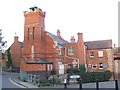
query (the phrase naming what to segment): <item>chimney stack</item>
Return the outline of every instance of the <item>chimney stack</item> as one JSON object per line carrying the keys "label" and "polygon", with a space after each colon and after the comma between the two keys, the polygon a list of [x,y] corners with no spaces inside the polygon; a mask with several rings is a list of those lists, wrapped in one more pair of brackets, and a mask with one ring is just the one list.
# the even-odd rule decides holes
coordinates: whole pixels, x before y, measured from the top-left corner
{"label": "chimney stack", "polygon": [[83,41],[83,33],[78,33],[78,42],[79,42]]}
{"label": "chimney stack", "polygon": [[71,43],[75,43],[75,39],[73,35],[70,40],[71,40]]}
{"label": "chimney stack", "polygon": [[18,40],[18,36],[15,36],[14,38],[14,42],[17,42]]}
{"label": "chimney stack", "polygon": [[114,48],[116,48],[116,44],[114,44]]}
{"label": "chimney stack", "polygon": [[19,41],[18,40],[18,37],[15,32],[14,41],[15,42]]}
{"label": "chimney stack", "polygon": [[57,32],[57,36],[60,37],[61,37],[60,34],[60,30],[58,28]]}

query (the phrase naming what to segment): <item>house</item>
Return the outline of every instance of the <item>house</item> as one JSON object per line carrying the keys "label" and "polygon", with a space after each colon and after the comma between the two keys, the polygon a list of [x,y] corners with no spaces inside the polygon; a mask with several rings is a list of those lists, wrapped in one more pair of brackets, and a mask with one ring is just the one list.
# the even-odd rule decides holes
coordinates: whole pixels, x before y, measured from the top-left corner
{"label": "house", "polygon": [[20,62],[22,55],[23,43],[18,40],[19,38],[19,37],[15,35],[13,44],[10,46],[10,53],[12,61],[12,69],[14,69],[14,71],[19,71],[20,67]]}
{"label": "house", "polygon": [[109,71],[113,72],[113,51],[112,44],[112,40],[100,40],[96,41],[93,41],[85,42],[86,50],[86,61],[87,71],[90,72],[101,72],[109,70]]}

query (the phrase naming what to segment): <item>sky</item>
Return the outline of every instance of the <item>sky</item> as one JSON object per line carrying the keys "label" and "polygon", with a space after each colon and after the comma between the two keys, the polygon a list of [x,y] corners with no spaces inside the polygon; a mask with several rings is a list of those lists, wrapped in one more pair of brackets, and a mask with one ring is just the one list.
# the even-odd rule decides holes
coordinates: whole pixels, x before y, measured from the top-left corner
{"label": "sky", "polygon": [[117,46],[118,44],[118,1],[120,0],[2,0],[0,3],[0,29],[2,29],[3,34],[4,38],[7,42],[7,47],[11,47],[10,46],[14,41],[15,31],[17,34],[18,37],[19,35],[19,41],[23,41],[24,37],[24,16],[23,12],[26,11],[28,11],[30,7],[36,6],[42,9],[42,11],[44,11],[46,12],[45,23],[45,30],[50,32],[56,35],[56,31],[59,29],[61,33],[61,35],[65,40],[70,41],[71,36],[74,36],[77,42],[77,34],[78,32],[83,33],[83,37],[84,41],[104,40],[111,39],[112,39],[114,45],[114,42]]}

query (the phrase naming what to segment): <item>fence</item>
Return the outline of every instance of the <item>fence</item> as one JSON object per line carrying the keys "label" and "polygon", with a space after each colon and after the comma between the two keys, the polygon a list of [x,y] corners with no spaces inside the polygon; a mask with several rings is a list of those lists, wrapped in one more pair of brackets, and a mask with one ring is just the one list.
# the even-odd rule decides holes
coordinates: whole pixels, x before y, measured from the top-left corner
{"label": "fence", "polygon": [[[85,89],[85,90],[89,90],[90,89],[91,90],[91,89],[96,89],[96,90],[99,90],[100,89],[100,90],[107,90],[110,89],[111,90],[112,89],[112,90],[120,90],[120,86],[119,86],[120,81],[119,80],[114,80],[112,81],[114,83],[110,84],[110,82],[108,83],[108,82],[100,82],[97,79],[96,82],[93,84],[88,85],[89,87],[87,87],[87,88],[85,87],[86,84],[84,86],[82,82],[82,79],[79,79],[79,83],[78,83],[79,86],[78,86],[79,89],[83,89],[83,90]],[[67,83],[64,83],[64,88],[69,88],[69,85]],[[89,86],[92,85],[92,88]],[[109,86],[109,85],[111,85],[112,87]],[[101,83],[102,83],[102,86],[101,86]],[[105,87],[106,85],[107,87]],[[95,85],[93,86],[93,85]],[[108,86],[107,85],[108,85]],[[95,86],[95,87],[94,87]]]}
{"label": "fence", "polygon": [[[67,83],[71,84],[74,83],[78,83],[79,81],[79,79],[70,79],[70,75],[67,74],[63,75],[51,75],[47,77],[49,78],[46,78],[46,79],[39,75],[29,74],[27,74],[27,79],[23,80],[26,81],[27,81],[27,82],[35,84],[40,86],[41,85],[46,85],[44,84],[49,85],[54,85],[63,84],[64,79],[67,79]],[[85,83],[96,82],[97,79],[100,83],[102,81],[106,81],[110,80],[111,76],[112,78],[112,73],[107,72],[109,73],[97,73],[93,72],[95,73],[87,73],[83,75],[80,75],[81,80],[82,78],[82,83]]]}
{"label": "fence", "polygon": [[64,82],[60,82],[64,80],[64,76],[62,74],[61,78],[60,76],[58,80],[58,76],[54,75],[51,76],[45,79],[46,78],[41,77],[41,75],[39,75],[27,74],[27,79],[24,79],[23,81],[31,83],[38,86],[49,86],[54,85],[52,86],[59,84],[63,83]]}
{"label": "fence", "polygon": [[[55,86],[56,85],[61,86],[61,84],[63,88],[66,88],[70,86],[71,85],[73,84],[69,84],[68,81],[67,75],[52,75],[48,78],[43,80],[43,78],[39,75],[27,74],[27,78],[26,81],[35,85],[40,86]],[[80,76],[82,77],[77,79],[77,84],[80,86],[78,88],[82,89],[84,85],[83,85],[85,82],[90,82],[90,79],[93,83],[93,79],[94,81],[94,85],[96,89],[102,88],[100,86],[101,84],[99,83],[105,83],[100,81],[104,81],[105,81],[110,79],[110,75],[107,73],[103,74],[103,76],[98,76],[101,74],[97,74],[93,73],[95,74],[91,74],[91,76],[89,75],[89,79],[90,78],[88,81],[87,78],[88,79],[88,77],[85,76]],[[118,90],[119,86],[118,81],[117,80],[113,80],[114,83],[113,83],[115,87],[113,87],[117,90]],[[66,83],[60,81],[64,81],[67,77]],[[87,81],[84,81],[86,80],[87,80]],[[102,80],[101,79],[102,77]],[[87,77],[85,78],[87,79],[84,78]]]}
{"label": "fence", "polygon": [[100,72],[95,73],[97,72],[93,72],[91,73],[87,73],[83,75],[80,75],[82,80],[84,83],[89,82],[95,82],[96,80],[101,81],[109,81],[112,77],[112,73],[110,72],[106,72],[100,73],[102,72],[98,73]]}

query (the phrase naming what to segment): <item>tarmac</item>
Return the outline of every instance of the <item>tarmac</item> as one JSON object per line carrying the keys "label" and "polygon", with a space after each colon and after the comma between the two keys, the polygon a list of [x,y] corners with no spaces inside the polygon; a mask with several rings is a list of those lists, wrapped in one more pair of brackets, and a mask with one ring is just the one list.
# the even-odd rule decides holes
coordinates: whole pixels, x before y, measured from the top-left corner
{"label": "tarmac", "polygon": [[[38,87],[37,85],[33,85],[33,84],[28,82],[24,82],[18,79],[19,78],[12,78],[14,77],[10,78],[10,81],[13,82],[18,86],[20,86],[20,88],[64,88],[64,85],[48,86],[46,86]],[[99,82],[99,88],[115,88],[115,82],[113,81],[109,81],[105,82]],[[83,85],[82,83],[82,88],[96,88],[96,83],[84,83]],[[67,85],[67,88],[79,88],[79,84],[69,84],[71,85]]]}

